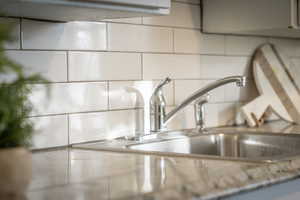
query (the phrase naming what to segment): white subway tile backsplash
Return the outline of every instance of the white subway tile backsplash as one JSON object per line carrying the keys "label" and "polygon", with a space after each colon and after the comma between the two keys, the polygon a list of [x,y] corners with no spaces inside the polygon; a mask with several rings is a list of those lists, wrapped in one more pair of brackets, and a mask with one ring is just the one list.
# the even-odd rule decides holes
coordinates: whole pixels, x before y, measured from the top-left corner
{"label": "white subway tile backsplash", "polygon": [[225,36],[225,54],[228,55],[238,55],[251,56],[255,50],[257,48],[263,44],[267,42],[267,38],[259,37],[253,37],[235,36]]}
{"label": "white subway tile backsplash", "polygon": [[[149,127],[149,123],[143,124],[143,117],[149,117],[148,109],[149,101],[145,106],[141,96],[149,100],[154,86],[161,80],[168,76],[174,81],[164,87],[163,92],[166,98],[168,111],[173,108],[194,92],[213,81],[229,76],[244,75],[249,77],[247,87],[239,88],[232,84],[226,85],[212,91],[206,110],[206,121],[208,126],[218,126],[245,123],[239,109],[243,104],[258,96],[249,62],[253,51],[260,45],[266,42],[273,43],[286,54],[293,58],[290,62],[298,66],[300,62],[300,40],[292,39],[242,36],[200,33],[201,19],[200,0],[172,0],[172,6],[171,15],[167,16],[104,20],[103,22],[74,22],[62,23],[22,19],[0,18],[0,22],[13,22],[17,24],[13,35],[17,41],[5,45],[6,52],[14,61],[24,65],[26,74],[39,73],[51,81],[51,97],[47,96],[43,84],[33,84],[34,90],[30,98],[35,109],[30,118],[36,125],[36,133],[33,139],[34,148],[43,148],[96,140],[108,139],[131,134]],[[195,128],[194,107],[191,104],[181,111],[167,126],[171,129]]]}
{"label": "white subway tile backsplash", "polygon": [[[177,105],[187,98],[189,96],[198,90],[204,87],[215,80],[176,80],[175,83],[175,104]],[[224,102],[225,99],[225,95],[224,86],[217,88],[210,92],[209,93],[209,102]]]}
{"label": "white subway tile backsplash", "polygon": [[50,81],[57,82],[66,82],[67,80],[67,59],[66,52],[44,51],[6,51],[6,54],[13,60],[17,63],[21,64],[25,69],[25,73],[29,75],[39,73],[45,78]]}
{"label": "white subway tile backsplash", "polygon": [[[114,81],[109,83],[109,109],[117,109],[134,108],[143,107],[145,103],[148,103],[152,94],[154,87],[161,81]],[[173,86],[172,82],[163,88],[163,92],[166,99],[167,105],[173,105]]]}
{"label": "white subway tile backsplash", "polygon": [[175,80],[175,105],[177,105],[187,98],[188,96],[192,94],[199,89],[204,87],[206,83],[206,81],[204,80]]}
{"label": "white subway tile backsplash", "polygon": [[[109,82],[109,109],[113,109],[136,108],[141,107],[144,105],[143,97],[140,90],[137,90],[136,87],[138,87],[143,84],[140,83],[142,82],[128,81],[117,81],[113,82]],[[144,87],[146,93],[146,90],[149,94],[151,92],[150,87]]]}
{"label": "white subway tile backsplash", "polygon": [[226,56],[201,56],[201,64],[202,72],[201,76],[206,78],[209,79],[218,79],[223,78],[227,76],[244,75],[250,77],[252,76],[249,63],[249,59],[248,57]]}
{"label": "white subway tile backsplash", "polygon": [[86,81],[109,80],[137,80],[141,79],[142,75],[141,68],[141,54],[135,53],[122,53],[100,52],[69,52],[69,77],[70,81]]}
{"label": "white subway tile backsplash", "polygon": [[[173,130],[184,129],[188,129],[195,128],[196,126],[194,115],[194,109],[193,105],[189,105],[175,115],[172,119],[167,125],[167,129]],[[167,112],[168,112],[175,108],[173,107],[167,107]]]}
{"label": "white subway tile backsplash", "polygon": [[68,145],[68,120],[66,115],[59,115],[57,116],[53,116],[33,117],[29,119],[33,122],[33,123],[35,127],[32,144],[34,149],[45,148],[61,146],[65,146]]}
{"label": "white subway tile backsplash", "polygon": [[172,29],[168,28],[155,27],[135,25],[122,24],[108,23],[108,49],[114,51],[123,51],[146,52],[173,52],[173,38]]}
{"label": "white subway tile backsplash", "polygon": [[291,59],[290,60],[290,64],[295,65],[298,69],[299,67],[297,66],[300,66],[300,58],[293,58]]}
{"label": "white subway tile backsplash", "polygon": [[206,114],[206,126],[209,127],[224,126],[228,126],[233,125],[237,123],[237,114],[239,111],[239,105],[241,104],[231,103],[219,103],[215,104],[210,104],[206,105],[205,116]]}
{"label": "white subway tile backsplash", "polygon": [[246,86],[240,89],[240,98],[239,100],[243,102],[245,102],[250,101],[259,96],[259,93],[256,87],[256,85],[254,81],[255,80],[247,80],[247,82]]}
{"label": "white subway tile backsplash", "polygon": [[76,143],[96,140],[109,139],[117,137],[126,136],[133,136],[137,130],[142,130],[143,126],[141,122],[142,114],[141,110],[123,110],[121,111],[115,111],[95,113],[81,114],[74,114],[70,115],[70,143]]}
{"label": "white subway tile backsplash", "polygon": [[224,55],[225,47],[224,35],[204,34],[199,31],[201,30],[191,30],[179,29],[175,29],[174,32],[174,48],[176,53],[185,53],[206,54],[213,54]]}
{"label": "white subway tile backsplash", "polygon": [[20,49],[20,19],[9,18],[1,17],[0,18],[0,25],[3,24],[7,24],[15,27],[14,28],[12,31],[12,35],[11,36],[13,40],[14,41],[7,42],[4,44],[4,48],[7,49]]}
{"label": "white subway tile backsplash", "polygon": [[230,83],[226,85],[222,87],[222,88],[224,92],[224,101],[227,102],[236,102],[241,100],[241,91],[245,88],[241,88],[236,85],[236,83]]}
{"label": "white subway tile backsplash", "polygon": [[143,78],[146,80],[163,79],[168,76],[173,79],[195,79],[203,77],[201,74],[201,70],[200,63],[201,62],[200,55],[185,55],[163,54],[143,54]]}
{"label": "white subway tile backsplash", "polygon": [[47,92],[47,88],[42,84],[35,84],[33,87],[33,91],[30,97],[30,101],[31,101],[35,109],[34,113],[31,115],[42,115],[57,114],[66,113],[83,112],[92,111],[107,110],[108,106],[107,87],[107,83],[103,82],[91,82],[87,83],[61,83],[49,84],[50,91],[48,96]]}
{"label": "white subway tile backsplash", "polygon": [[23,39],[22,41],[24,49],[43,49],[66,50],[106,50],[106,24],[98,22],[79,22],[57,23],[40,21],[26,20],[22,20],[22,33]]}
{"label": "white subway tile backsplash", "polygon": [[201,24],[200,15],[200,5],[184,4],[180,3],[172,2],[171,7],[171,11],[170,15],[153,17],[143,17],[143,24],[153,25],[166,26],[178,27],[195,28],[200,29]]}
{"label": "white subway tile backsplash", "polygon": [[133,18],[126,18],[112,19],[108,19],[102,21],[111,22],[122,23],[137,24],[142,24],[142,17],[135,17]]}

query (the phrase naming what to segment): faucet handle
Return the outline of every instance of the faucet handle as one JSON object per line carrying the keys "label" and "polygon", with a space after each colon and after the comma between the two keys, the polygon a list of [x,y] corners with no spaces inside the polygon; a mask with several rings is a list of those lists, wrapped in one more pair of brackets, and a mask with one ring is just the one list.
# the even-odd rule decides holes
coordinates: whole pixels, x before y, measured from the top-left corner
{"label": "faucet handle", "polygon": [[210,98],[210,94],[208,93],[206,94],[195,101],[194,105],[195,119],[196,125],[199,130],[204,130],[205,128],[205,109],[204,105],[208,102]]}
{"label": "faucet handle", "polygon": [[167,77],[159,83],[155,88],[153,92],[153,95],[155,95],[160,91],[163,86],[171,82],[171,79],[168,77]]}

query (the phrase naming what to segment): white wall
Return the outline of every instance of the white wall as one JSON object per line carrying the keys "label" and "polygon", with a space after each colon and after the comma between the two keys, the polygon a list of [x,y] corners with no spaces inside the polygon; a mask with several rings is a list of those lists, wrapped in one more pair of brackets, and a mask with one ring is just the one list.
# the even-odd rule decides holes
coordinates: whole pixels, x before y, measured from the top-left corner
{"label": "white wall", "polygon": [[[261,44],[270,41],[281,47],[296,63],[300,63],[300,40],[274,38],[215,35],[208,35],[200,33],[200,9],[199,0],[180,0],[172,2],[172,11],[170,16],[150,17],[127,19],[109,20],[100,23],[84,22],[56,23],[20,19],[8,19],[17,23],[15,34],[17,41],[6,45],[8,55],[16,61],[24,65],[29,73],[39,72],[51,81],[50,85],[52,89],[51,101],[47,98],[41,84],[37,84],[35,91],[31,97],[36,109],[31,118],[36,124],[36,133],[34,139],[34,148],[40,148],[67,145],[73,143],[96,140],[130,134],[143,128],[142,111],[143,103],[140,97],[130,91],[130,87],[134,86],[141,89],[147,96],[155,84],[168,75],[174,80],[165,89],[169,108],[173,107],[195,90],[212,81],[226,76],[237,75],[244,75],[249,77],[249,85],[241,90],[234,85],[227,85],[212,92],[212,98],[210,103],[207,107],[207,125],[212,126],[220,126],[243,122],[238,113],[238,108],[245,102],[255,97],[257,93],[251,77],[251,71],[249,65],[250,56],[255,48]],[[170,128],[194,128],[193,108],[191,105],[169,124]]]}

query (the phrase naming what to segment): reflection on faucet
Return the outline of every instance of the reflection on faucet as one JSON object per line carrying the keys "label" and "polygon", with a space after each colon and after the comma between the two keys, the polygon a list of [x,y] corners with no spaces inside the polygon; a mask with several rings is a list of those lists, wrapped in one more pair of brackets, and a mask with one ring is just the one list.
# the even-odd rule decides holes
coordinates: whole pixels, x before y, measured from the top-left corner
{"label": "reflection on faucet", "polygon": [[232,77],[227,77],[223,79],[218,80],[198,90],[187,98],[179,105],[167,114],[166,113],[165,108],[166,110],[166,104],[165,99],[162,93],[161,88],[165,85],[171,81],[171,79],[167,77],[163,82],[156,87],[151,97],[150,102],[150,123],[151,131],[153,132],[157,132],[162,131],[165,127],[165,126],[178,112],[194,101],[206,94],[212,90],[221,86],[232,82],[236,82],[237,86],[240,87],[244,87],[246,84],[246,77],[242,76],[230,76]]}
{"label": "reflection on faucet", "polygon": [[[144,96],[143,95],[137,88],[133,87],[126,87],[124,88],[126,92],[130,93],[134,93],[136,96],[135,106],[133,107],[138,107],[143,103],[139,102],[139,99],[142,99],[144,104],[145,104]],[[135,120],[136,118],[136,124],[135,122],[136,126],[135,129],[138,133],[136,134],[138,135],[142,134],[138,132],[144,132],[143,127],[144,125],[139,122],[141,122],[140,120],[141,118],[139,110],[138,110],[134,113],[136,113]],[[145,120],[145,113],[144,111],[144,116],[143,116]]]}

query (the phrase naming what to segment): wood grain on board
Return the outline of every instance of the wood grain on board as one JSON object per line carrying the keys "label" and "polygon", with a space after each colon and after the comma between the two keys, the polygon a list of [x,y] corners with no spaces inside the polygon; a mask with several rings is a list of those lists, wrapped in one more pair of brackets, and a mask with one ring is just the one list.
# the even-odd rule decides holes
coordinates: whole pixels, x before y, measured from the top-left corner
{"label": "wood grain on board", "polygon": [[242,107],[242,112],[246,118],[247,121],[250,126],[256,126],[263,121],[264,114],[268,108],[270,109],[276,114],[283,119],[290,122],[300,123],[300,97],[299,88],[296,82],[300,83],[296,77],[296,74],[291,75],[291,73],[295,73],[296,69],[288,65],[287,59],[283,56],[270,44],[265,44],[255,52],[253,63],[253,71],[256,84],[260,94],[261,95],[249,103]]}

